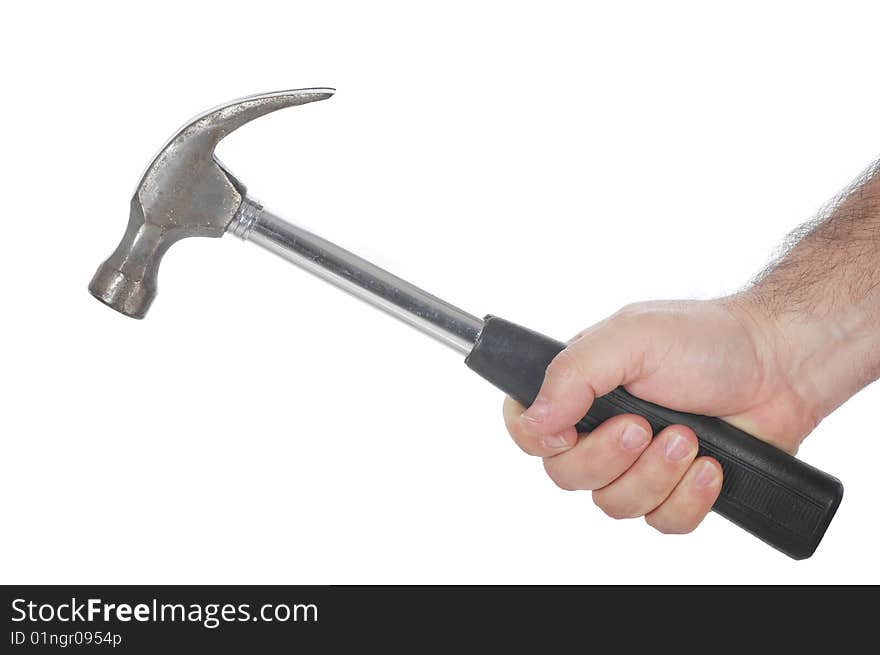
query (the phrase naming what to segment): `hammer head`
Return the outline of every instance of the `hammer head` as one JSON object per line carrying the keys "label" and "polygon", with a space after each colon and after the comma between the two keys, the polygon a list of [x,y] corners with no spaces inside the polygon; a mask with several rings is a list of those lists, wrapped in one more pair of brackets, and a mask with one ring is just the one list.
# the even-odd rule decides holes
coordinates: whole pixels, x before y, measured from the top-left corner
{"label": "hammer head", "polygon": [[255,118],[285,107],[299,105],[329,98],[335,91],[329,87],[283,91],[246,97],[215,108],[191,120],[172,137],[150,164],[137,187],[131,201],[129,222],[121,241],[114,252],[98,269],[88,287],[91,294],[110,307],[130,317],[143,318],[156,294],[159,262],[169,246],[180,239],[193,236],[221,237],[236,214],[245,195],[245,187],[231,175],[214,156],[214,148],[225,136]]}

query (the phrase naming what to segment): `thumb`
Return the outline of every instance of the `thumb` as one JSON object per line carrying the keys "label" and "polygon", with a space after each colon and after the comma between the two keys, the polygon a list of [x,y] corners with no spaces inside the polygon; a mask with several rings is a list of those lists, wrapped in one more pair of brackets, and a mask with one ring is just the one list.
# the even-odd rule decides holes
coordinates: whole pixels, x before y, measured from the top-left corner
{"label": "thumb", "polygon": [[596,397],[606,394],[618,386],[636,380],[641,373],[648,345],[645,335],[649,331],[620,315],[616,315],[582,333],[554,358],[546,370],[544,381],[534,403],[520,415],[520,431],[537,436],[559,433],[574,425],[584,417]]}

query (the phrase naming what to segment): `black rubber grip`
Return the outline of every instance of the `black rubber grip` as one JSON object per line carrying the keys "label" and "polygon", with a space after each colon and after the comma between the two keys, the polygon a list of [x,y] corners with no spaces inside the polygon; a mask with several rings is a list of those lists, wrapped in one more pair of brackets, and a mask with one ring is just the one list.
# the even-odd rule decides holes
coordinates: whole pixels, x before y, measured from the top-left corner
{"label": "black rubber grip", "polygon": [[[748,434],[717,418],[674,411],[637,398],[620,387],[595,400],[589,412],[577,425],[578,432],[588,432],[610,417],[626,413],[641,415],[649,421],[655,434],[669,425],[680,424],[691,427],[699,438],[699,454],[713,457],[721,464],[724,474],[722,490],[713,510],[792,558],[803,559],[811,556],[821,540],[842,499],[843,487],[839,480]],[[564,348],[564,344],[522,327],[492,316],[487,316],[478,340],[465,361],[469,367],[497,387],[526,406],[531,404],[540,389],[548,364]]]}

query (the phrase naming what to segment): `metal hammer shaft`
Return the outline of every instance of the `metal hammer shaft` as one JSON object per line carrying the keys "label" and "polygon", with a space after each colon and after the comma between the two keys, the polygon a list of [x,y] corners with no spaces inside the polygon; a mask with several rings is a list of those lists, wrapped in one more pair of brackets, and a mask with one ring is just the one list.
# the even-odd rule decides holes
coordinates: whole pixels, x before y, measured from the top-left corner
{"label": "metal hammer shaft", "polygon": [[285,221],[267,210],[253,199],[245,198],[227,231],[270,251],[431,336],[464,355],[470,353],[483,326],[483,321],[344,249],[306,230]]}

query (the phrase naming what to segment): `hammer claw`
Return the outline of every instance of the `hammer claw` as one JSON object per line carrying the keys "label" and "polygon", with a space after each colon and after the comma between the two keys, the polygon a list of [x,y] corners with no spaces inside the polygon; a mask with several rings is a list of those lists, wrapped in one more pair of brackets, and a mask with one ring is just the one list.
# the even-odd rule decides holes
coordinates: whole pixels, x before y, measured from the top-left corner
{"label": "hammer claw", "polygon": [[214,147],[224,137],[250,121],[283,108],[306,104],[330,98],[336,91],[331,88],[310,88],[288,90],[248,96],[216,107],[196,117],[181,130],[179,135],[191,129],[199,133],[209,132],[216,136]]}

